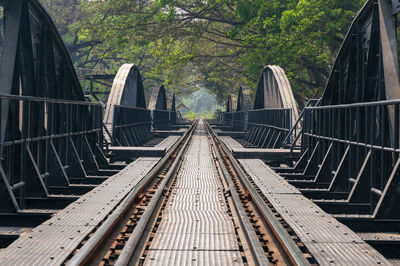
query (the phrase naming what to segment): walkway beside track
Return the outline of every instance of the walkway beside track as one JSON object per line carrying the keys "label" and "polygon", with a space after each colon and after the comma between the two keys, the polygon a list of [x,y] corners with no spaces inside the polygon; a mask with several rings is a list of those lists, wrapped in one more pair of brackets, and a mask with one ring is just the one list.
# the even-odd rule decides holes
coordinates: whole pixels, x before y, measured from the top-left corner
{"label": "walkway beside track", "polygon": [[80,198],[58,213],[49,220],[23,235],[12,244],[0,252],[0,265],[59,265],[64,262],[67,258],[78,246],[106,217],[156,164],[161,158],[147,158],[141,157],[131,163],[117,174],[109,178],[100,185]]}
{"label": "walkway beside track", "polygon": [[144,265],[242,265],[242,260],[235,232],[235,228],[223,195],[223,186],[220,180],[214,163],[209,141],[204,124],[201,120],[192,138],[192,142],[189,148],[177,177],[176,183],[173,189],[166,208],[162,214],[162,221],[150,246]]}
{"label": "walkway beside track", "polygon": [[[391,265],[389,261],[382,255],[368,244],[358,235],[346,226],[341,223],[310,200],[303,196],[299,190],[274,171],[260,159],[239,159],[238,161],[247,175],[257,188],[295,233],[317,261],[319,265]],[[230,137],[221,136],[220,138],[229,150],[243,146],[234,139]]]}

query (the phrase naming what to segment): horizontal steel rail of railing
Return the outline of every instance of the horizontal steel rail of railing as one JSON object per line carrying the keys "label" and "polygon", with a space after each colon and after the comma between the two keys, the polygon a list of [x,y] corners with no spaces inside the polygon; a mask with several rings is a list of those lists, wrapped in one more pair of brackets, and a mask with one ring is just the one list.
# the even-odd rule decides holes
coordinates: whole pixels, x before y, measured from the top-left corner
{"label": "horizontal steel rail of railing", "polygon": [[112,130],[112,141],[113,145],[124,146],[140,146],[153,139],[151,132],[152,119],[151,118],[151,111],[143,108],[129,107],[131,106],[114,105],[114,112]]}
{"label": "horizontal steel rail of railing", "polygon": [[[398,169],[400,164],[399,155],[400,151],[399,146],[400,100],[383,101],[326,106],[306,107],[304,111],[301,146],[303,153],[303,161],[308,163],[303,173],[317,173],[313,182],[326,184],[327,189],[337,192],[347,193],[346,202],[351,203],[363,203],[369,205],[369,212],[359,214],[368,214],[376,216],[382,216],[386,213],[390,213],[390,209],[395,207],[391,201],[393,194],[392,189],[399,180]],[[349,210],[350,213],[359,213],[359,209]]]}
{"label": "horizontal steel rail of railing", "polygon": [[6,192],[1,194],[0,212],[14,212],[29,207],[28,198],[49,196],[49,187],[54,186],[69,186],[71,177],[76,178],[86,178],[86,171],[99,171],[99,165],[108,165],[103,155],[99,144],[103,142],[102,121],[103,109],[101,104],[88,102],[15,95],[1,95],[0,97],[0,109],[2,113],[0,128],[1,133],[0,150],[2,158],[0,166],[0,176]]}

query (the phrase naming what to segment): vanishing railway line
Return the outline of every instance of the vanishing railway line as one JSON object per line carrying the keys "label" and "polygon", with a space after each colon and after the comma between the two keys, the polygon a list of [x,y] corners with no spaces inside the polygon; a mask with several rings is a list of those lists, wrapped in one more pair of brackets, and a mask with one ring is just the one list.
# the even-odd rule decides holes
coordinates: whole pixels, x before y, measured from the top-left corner
{"label": "vanishing railway line", "polygon": [[[239,175],[233,163],[209,126],[201,121],[196,122],[171,153],[166,156],[166,161],[155,170],[152,179],[136,190],[135,195],[121,203],[122,209],[118,210],[118,216],[111,214],[90,234],[80,244],[62,264],[71,265],[97,264],[102,265],[125,265],[129,264],[148,265],[197,263],[206,264],[268,265],[307,264],[315,261],[299,241],[295,242],[290,229],[277,214],[271,216],[273,209],[265,202],[257,203],[251,199],[258,189],[252,187],[248,188]],[[267,208],[269,213],[264,213]]]}
{"label": "vanishing railway line", "polygon": [[51,19],[38,0],[0,0],[0,5],[4,10],[4,42],[0,65],[0,265],[303,265],[385,265],[400,264],[400,217],[399,213],[400,155],[400,90],[398,58],[400,0],[367,0],[355,19],[338,54],[322,99],[310,99],[303,110],[298,110],[289,82],[282,67],[269,65],[262,70],[252,108],[250,88],[242,87],[227,99],[226,112],[219,113],[217,119],[210,121],[183,121],[175,106],[175,97],[162,84],[154,89],[147,105],[139,68],[133,64],[123,64],[116,75],[105,107],[85,97],[68,52]]}

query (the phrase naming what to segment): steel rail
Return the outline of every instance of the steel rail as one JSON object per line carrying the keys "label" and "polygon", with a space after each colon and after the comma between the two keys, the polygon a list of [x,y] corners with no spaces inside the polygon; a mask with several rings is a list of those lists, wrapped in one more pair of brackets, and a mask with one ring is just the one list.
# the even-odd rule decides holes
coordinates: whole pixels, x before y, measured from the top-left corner
{"label": "steel rail", "polygon": [[253,201],[259,209],[261,213],[264,217],[275,237],[280,243],[281,248],[283,248],[286,254],[287,258],[291,261],[293,265],[310,265],[303,252],[299,248],[287,231],[283,226],[280,221],[278,221],[272,211],[265,203],[258,192],[255,189],[248,179],[238,163],[224,143],[223,143],[207,123],[206,124],[207,128],[215,140],[220,146],[227,157],[231,163],[235,171],[238,175],[241,181],[245,186],[251,197]]}
{"label": "steel rail", "polygon": [[[121,221],[125,218],[138,195],[140,194],[167,164],[170,159],[174,159],[175,164],[177,157],[173,157],[177,150],[184,141],[186,142],[191,136],[196,125],[196,123],[194,123],[184,135],[180,137],[170,150],[156,165],[137,185],[118,206],[115,210],[93,234],[83,246],[79,250],[67,263],[67,265],[84,265],[88,264],[96,253],[97,249],[104,243]],[[164,189],[160,184],[159,188]],[[180,154],[183,149],[178,152]]]}
{"label": "steel rail", "polygon": [[153,215],[159,211],[161,204],[160,204],[163,192],[168,189],[168,184],[171,184],[172,177],[176,177],[176,173],[182,163],[183,154],[186,153],[187,149],[188,149],[193,132],[197,125],[197,120],[193,125],[193,126],[190,130],[190,135],[186,138],[185,142],[176,157],[173,163],[158,188],[156,192],[153,196],[150,202],[135,228],[121,252],[115,264],[117,266],[130,265],[135,251],[138,247],[140,240],[147,237],[146,228],[150,219]]}
{"label": "steel rail", "polygon": [[236,213],[244,234],[247,242],[250,248],[252,257],[256,265],[271,265],[259,240],[250,222],[242,204],[239,195],[235,189],[233,182],[229,176],[229,174],[217,149],[218,149],[214,139],[210,132],[210,130],[207,126],[208,135],[210,136],[211,144],[214,153],[222,171],[222,175],[228,186],[229,190]]}

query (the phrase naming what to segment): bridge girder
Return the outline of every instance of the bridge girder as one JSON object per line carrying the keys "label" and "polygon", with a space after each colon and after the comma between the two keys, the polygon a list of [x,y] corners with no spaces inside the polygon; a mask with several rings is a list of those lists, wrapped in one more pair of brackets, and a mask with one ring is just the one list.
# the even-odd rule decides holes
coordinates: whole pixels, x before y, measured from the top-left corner
{"label": "bridge girder", "polygon": [[239,89],[237,101],[237,106],[236,111],[246,111],[250,109],[251,108],[251,104],[250,93],[249,89],[246,87],[241,86]]}
{"label": "bridge girder", "polygon": [[4,39],[0,64],[1,132],[0,140],[2,160],[0,166],[0,212],[15,212],[32,207],[35,201],[47,202],[54,186],[70,190],[71,178],[85,178],[88,172],[97,173],[100,164],[106,167],[108,163],[101,150],[102,140],[101,127],[102,105],[86,101],[70,56],[51,18],[38,0],[20,0],[6,1],[2,0],[0,4],[4,9]]}
{"label": "bridge girder", "polygon": [[230,94],[228,97],[226,104],[226,112],[229,113],[234,112],[237,108],[237,99],[235,94]]}
{"label": "bridge girder", "polygon": [[388,0],[369,0],[358,13],[351,26],[340,49],[336,59],[320,105],[329,105],[346,104],[386,100],[399,99],[400,95],[398,61],[396,35],[396,19],[393,14],[398,12],[398,1],[392,1],[397,3],[391,7]]}
{"label": "bridge girder", "polygon": [[286,75],[284,71],[281,67],[273,65],[267,65],[263,70],[260,77],[257,87],[255,100],[254,105],[254,109],[270,109],[283,108],[292,110],[292,121],[296,121],[298,118],[298,111],[297,107],[290,84]]}
{"label": "bridge girder", "polygon": [[167,110],[167,102],[166,93],[164,85],[161,85],[161,86],[154,88],[151,95],[148,108],[150,110]]}
{"label": "bridge girder", "polygon": [[[0,3],[4,8],[5,18],[3,50],[0,65],[0,93],[7,95],[19,95],[61,99],[84,101],[84,96],[72,62],[68,52],[51,18],[37,0],[20,0],[6,1],[2,0]],[[14,119],[12,112],[10,115],[8,103],[6,103],[2,106],[1,115],[1,142],[6,138],[6,131],[12,131],[9,121]]]}
{"label": "bridge girder", "polygon": [[[124,106],[146,109],[146,103],[144,91],[144,87],[142,82],[142,78],[138,67],[133,64],[125,64],[121,66],[116,75],[109,95],[105,111],[103,121],[109,133],[112,134],[112,129],[114,121],[114,107],[119,105]],[[110,140],[107,136],[109,135],[105,133],[106,139]]]}
{"label": "bridge girder", "polygon": [[172,112],[175,112],[176,110],[176,100],[175,93],[170,93],[167,99],[167,109]]}

